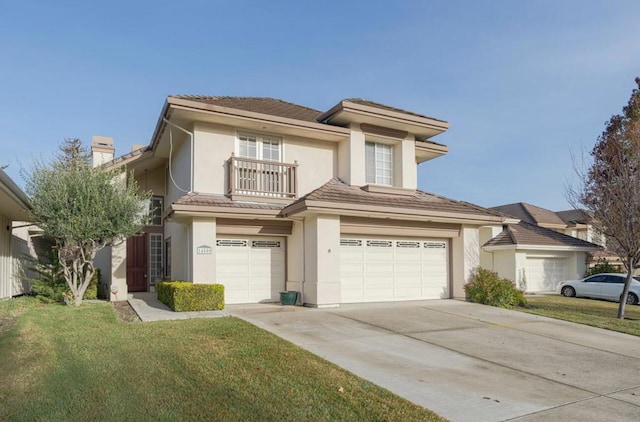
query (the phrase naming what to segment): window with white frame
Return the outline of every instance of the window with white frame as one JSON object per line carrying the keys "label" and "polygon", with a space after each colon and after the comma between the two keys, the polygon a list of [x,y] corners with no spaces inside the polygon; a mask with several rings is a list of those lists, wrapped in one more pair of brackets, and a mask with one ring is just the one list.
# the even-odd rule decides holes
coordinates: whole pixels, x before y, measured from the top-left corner
{"label": "window with white frame", "polygon": [[151,283],[155,285],[155,282],[161,280],[163,276],[162,266],[163,262],[163,235],[160,233],[149,233],[149,274]]}
{"label": "window with white frame", "polygon": [[373,142],[365,142],[365,169],[366,183],[368,183],[391,186],[393,182],[393,162],[392,145]]}
{"label": "window with white frame", "polygon": [[282,154],[281,153],[281,139],[276,137],[253,134],[238,134],[238,156],[247,158],[251,158],[260,160],[277,161],[281,161]]}
{"label": "window with white frame", "polygon": [[149,210],[149,225],[158,226],[162,226],[163,199],[163,197],[159,196],[154,196],[150,199]]}

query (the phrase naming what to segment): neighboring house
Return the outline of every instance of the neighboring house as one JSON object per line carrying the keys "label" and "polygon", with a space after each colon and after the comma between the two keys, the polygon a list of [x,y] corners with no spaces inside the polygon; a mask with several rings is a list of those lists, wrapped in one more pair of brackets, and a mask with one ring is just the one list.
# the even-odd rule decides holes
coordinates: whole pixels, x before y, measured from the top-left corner
{"label": "neighboring house", "polygon": [[494,211],[417,190],[417,165],[446,154],[449,148],[431,139],[449,129],[445,121],[360,99],[347,99],[325,112],[270,98],[189,96],[169,96],[164,106],[149,145],[113,159],[113,141],[109,138],[94,138],[94,163],[115,167],[124,166],[133,173],[142,189],[152,191],[152,223],[142,235],[110,248],[99,260],[112,291],[111,300],[125,300],[127,292],[153,290],[155,283],[162,278],[225,284],[226,303],[274,302],[285,289],[301,292],[301,302],[313,306],[334,306],[341,303],[465,297],[463,287],[472,271],[480,262],[480,227],[500,226],[509,219]]}
{"label": "neighboring house", "polygon": [[0,298],[7,298],[26,293],[29,287],[18,275],[20,268],[20,258],[22,253],[29,250],[26,240],[13,235],[13,221],[25,221],[29,219],[29,202],[27,197],[15,183],[4,171],[0,170]]}
{"label": "neighboring house", "polygon": [[549,210],[524,203],[514,203],[490,208],[519,220],[519,224],[507,224],[500,233],[491,232],[483,233],[482,240],[486,241],[482,246],[481,266],[492,269],[502,276],[515,281],[518,286],[529,292],[555,291],[557,284],[562,280],[582,278],[593,254],[602,252],[602,247],[585,239],[593,239],[593,230],[589,225],[572,221],[567,223],[561,216],[568,218],[576,217],[576,213],[564,212],[560,215]]}

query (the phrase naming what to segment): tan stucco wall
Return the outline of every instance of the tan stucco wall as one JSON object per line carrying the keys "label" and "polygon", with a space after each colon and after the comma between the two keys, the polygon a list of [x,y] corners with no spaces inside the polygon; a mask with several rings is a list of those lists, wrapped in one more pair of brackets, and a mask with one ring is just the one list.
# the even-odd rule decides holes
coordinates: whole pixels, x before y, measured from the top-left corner
{"label": "tan stucco wall", "polygon": [[[286,289],[288,290],[302,292],[302,284],[304,277],[304,241],[304,225],[303,221],[294,221],[293,223],[291,235],[287,237],[287,272]],[[303,296],[303,301],[306,300]]]}
{"label": "tan stucco wall", "polygon": [[334,306],[341,302],[340,276],[340,220],[339,216],[327,215],[314,215],[306,218],[304,223],[305,237],[305,272],[304,295],[305,303],[319,307]]}
{"label": "tan stucco wall", "polygon": [[171,241],[171,279],[178,280],[183,280],[190,281],[190,269],[189,252],[190,248],[187,233],[188,227],[182,224],[174,222],[165,222],[164,233],[164,238],[165,242],[169,237]]}
{"label": "tan stucco wall", "polygon": [[338,175],[338,160],[337,156],[338,152],[338,145],[334,143],[298,138],[284,138],[284,161],[288,163],[298,162],[298,196],[302,196],[321,186]]}
{"label": "tan stucco wall", "polygon": [[[499,234],[502,230],[502,226],[484,226],[479,229],[479,242],[481,246]],[[486,269],[493,269],[493,255],[491,252],[487,252],[481,248],[480,255],[480,266]]]}
{"label": "tan stucco wall", "polygon": [[144,172],[136,172],[134,176],[138,185],[139,189],[146,192],[149,191],[154,195],[159,196],[165,196],[165,169],[164,165],[148,171]]}
{"label": "tan stucco wall", "polygon": [[[192,272],[193,276],[192,282],[204,284],[211,284],[216,282],[216,218],[193,218],[191,225],[191,233],[192,239],[191,254],[193,257],[193,268]],[[197,254],[197,247],[208,246],[211,252],[210,254]]]}
{"label": "tan stucco wall", "polygon": [[451,254],[452,294],[454,298],[465,298],[464,286],[469,280],[473,270],[480,265],[480,255],[479,228],[475,226],[462,225],[459,236],[451,240]]}
{"label": "tan stucco wall", "polygon": [[[195,150],[195,179],[194,184],[196,192],[220,194],[227,194],[228,181],[227,176],[227,161],[234,152],[238,156],[237,139],[237,133],[262,133],[254,131],[237,130],[232,127],[200,123],[195,123],[194,128]],[[338,162],[337,155],[338,145],[334,143],[269,132],[267,135],[278,137],[282,139],[282,154],[283,162],[291,164],[298,162],[298,194],[301,196],[319,187],[338,174],[337,170]]]}
{"label": "tan stucco wall", "polygon": [[126,240],[123,240],[111,246],[111,286],[110,301],[122,301],[127,300],[128,289],[126,282]]}
{"label": "tan stucco wall", "polygon": [[227,192],[226,162],[231,157],[231,153],[235,151],[236,139],[236,129],[225,126],[200,123],[194,124],[194,137],[195,141],[194,154],[194,165],[195,169],[194,182],[194,191],[203,193],[226,194]]}
{"label": "tan stucco wall", "polygon": [[[182,137],[174,132],[174,147],[171,156],[171,173],[174,179],[168,178],[167,195],[165,199],[165,203],[170,204],[185,194],[185,191],[190,191],[191,143],[188,136],[184,135]],[[164,180],[166,173],[161,176]],[[164,173],[166,170],[160,170]],[[166,166],[169,166],[168,161]]]}

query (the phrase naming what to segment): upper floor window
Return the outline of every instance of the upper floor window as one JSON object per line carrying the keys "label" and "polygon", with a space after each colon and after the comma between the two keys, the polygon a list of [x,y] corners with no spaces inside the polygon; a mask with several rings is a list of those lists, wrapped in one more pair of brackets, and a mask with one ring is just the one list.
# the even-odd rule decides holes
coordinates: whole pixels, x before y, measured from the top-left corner
{"label": "upper floor window", "polygon": [[149,225],[158,226],[162,225],[163,201],[163,197],[159,196],[153,196],[150,201],[149,208]]}
{"label": "upper floor window", "polygon": [[262,135],[246,134],[239,134],[238,139],[238,156],[260,160],[277,161],[281,161],[281,138]]}
{"label": "upper floor window", "polygon": [[393,167],[392,145],[372,142],[365,142],[365,171],[366,183],[370,183],[384,185],[392,185]]}

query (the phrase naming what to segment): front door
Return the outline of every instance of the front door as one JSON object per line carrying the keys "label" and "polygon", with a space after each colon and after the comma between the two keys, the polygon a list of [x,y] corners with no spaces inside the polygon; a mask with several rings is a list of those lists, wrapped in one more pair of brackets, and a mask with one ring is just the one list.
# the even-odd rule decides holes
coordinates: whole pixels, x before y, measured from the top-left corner
{"label": "front door", "polygon": [[126,272],[126,280],[129,293],[130,292],[142,292],[147,290],[147,234],[136,236],[134,236],[127,239]]}

